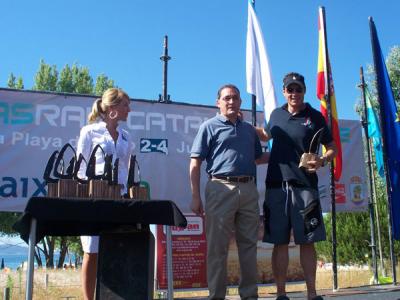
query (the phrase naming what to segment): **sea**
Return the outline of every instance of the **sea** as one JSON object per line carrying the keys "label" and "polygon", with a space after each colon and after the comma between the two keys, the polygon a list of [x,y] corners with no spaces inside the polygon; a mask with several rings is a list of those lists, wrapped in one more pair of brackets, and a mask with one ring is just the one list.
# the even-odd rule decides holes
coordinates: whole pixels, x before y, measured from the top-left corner
{"label": "sea", "polygon": [[10,269],[15,270],[19,267],[25,262],[27,262],[28,258],[28,255],[22,255],[4,254],[5,255],[0,254],[0,258],[3,262],[4,260],[4,267],[6,267]]}
{"label": "sea", "polygon": [[[0,244],[0,265],[4,260],[4,267],[14,270],[16,270],[24,264],[27,264],[28,258],[28,247],[18,247],[16,246],[4,249]],[[75,259],[74,255],[67,255],[64,263],[68,265],[71,264],[75,264]],[[57,264],[59,257],[59,252],[54,255],[55,266]],[[46,262],[43,256],[42,257],[42,262]],[[36,260],[34,261],[35,267],[37,267]],[[12,250],[15,250],[13,254]]]}

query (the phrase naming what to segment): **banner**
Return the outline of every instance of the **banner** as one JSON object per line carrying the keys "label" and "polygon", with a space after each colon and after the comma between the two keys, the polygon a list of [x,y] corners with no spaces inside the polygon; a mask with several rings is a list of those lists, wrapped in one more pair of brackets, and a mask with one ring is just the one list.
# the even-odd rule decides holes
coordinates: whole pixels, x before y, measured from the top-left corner
{"label": "banner", "polygon": [[[336,212],[351,211],[366,211],[368,203],[368,189],[366,179],[366,168],[364,156],[364,149],[362,141],[362,127],[360,121],[348,120],[340,120],[339,124],[342,148],[342,155],[343,161],[342,174],[340,180],[335,182]],[[325,167],[318,170],[321,205],[323,212],[328,212],[331,210],[329,176],[329,168]]]}
{"label": "banner", "polygon": [[[54,150],[59,150],[67,142],[75,146],[81,128],[85,123],[95,97],[89,96],[0,89],[0,211],[23,211],[30,196],[43,196],[46,192],[43,172],[48,159]],[[194,138],[201,123],[217,113],[217,107],[174,103],[168,104],[152,101],[132,100],[130,112],[126,123],[121,125],[131,133],[134,144],[134,150],[140,165],[141,179],[149,183],[152,199],[173,200],[184,213],[191,213],[189,206],[191,199],[189,175],[190,150]],[[365,210],[367,205],[365,168],[361,135],[361,126],[359,121],[340,121],[344,161],[342,178],[337,184],[337,211],[353,211]],[[327,168],[323,168],[319,180],[323,208],[328,210],[329,204],[328,177]],[[265,189],[264,182],[267,166],[263,165],[257,168],[257,182],[260,195],[259,202],[261,207],[264,200]],[[201,182],[201,190],[203,194],[207,176],[203,168]],[[251,111],[244,110],[244,119],[251,121]],[[258,114],[257,120],[263,120],[262,112]]]}

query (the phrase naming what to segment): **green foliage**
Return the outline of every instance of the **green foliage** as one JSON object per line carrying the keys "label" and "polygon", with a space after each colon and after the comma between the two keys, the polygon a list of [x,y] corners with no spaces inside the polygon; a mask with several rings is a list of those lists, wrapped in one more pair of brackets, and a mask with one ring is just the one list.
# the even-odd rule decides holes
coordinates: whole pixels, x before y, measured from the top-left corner
{"label": "green foliage", "polygon": [[32,89],[34,90],[47,91],[56,91],[57,89],[58,73],[57,69],[55,65],[51,66],[45,63],[43,59],[40,62],[39,69],[35,76],[35,83]]}
{"label": "green foliage", "polygon": [[78,67],[75,63],[72,67],[72,76],[74,88],[74,92],[76,93],[85,94],[93,94],[93,90],[94,88],[93,84],[93,80],[89,73],[89,69],[86,67]]}
{"label": "green foliage", "polygon": [[395,46],[393,47],[392,47],[386,61],[388,71],[390,79],[391,79],[392,88],[394,96],[399,107],[400,99],[400,46]]}
{"label": "green foliage", "polygon": [[22,76],[18,77],[16,85],[16,89],[24,89],[24,86],[22,77],[20,77]]}
{"label": "green foliage", "polygon": [[75,258],[77,256],[82,256],[83,254],[82,245],[81,247],[80,237],[76,236],[70,236],[72,237],[68,237],[69,243],[68,250],[71,255],[71,253],[75,254]]}
{"label": "green foliage", "polygon": [[21,292],[22,286],[22,272],[23,272],[22,268],[18,268],[17,270],[18,274],[18,281],[20,289]]}
{"label": "green foliage", "polygon": [[[51,66],[45,63],[44,60],[41,60],[38,72],[36,74],[35,79],[34,90],[52,91],[83,94],[92,94],[101,95],[108,87],[114,87],[114,81],[103,74],[99,75],[96,80],[96,85],[93,84],[93,79],[87,67],[79,66],[74,63],[71,68],[68,64],[64,66],[59,75],[56,66]],[[19,83],[15,84],[15,77],[8,80],[13,86],[17,86]]]}
{"label": "green foliage", "polygon": [[15,89],[16,87],[16,78],[13,73],[10,73],[7,83],[7,87],[10,88],[11,88]]}
{"label": "green foliage", "polygon": [[9,288],[9,296],[11,300],[12,298],[12,294],[14,286],[14,282],[13,277],[9,274],[7,275],[6,288]]}
{"label": "green foliage", "polygon": [[106,75],[102,74],[100,74],[96,79],[95,91],[95,95],[102,95],[103,93],[106,89],[114,87],[114,82],[113,80],[108,78]]}
{"label": "green foliage", "polygon": [[62,69],[62,70],[60,73],[60,77],[57,86],[57,91],[61,92],[72,93],[75,91],[73,80],[73,76],[72,71],[68,64]]}
{"label": "green foliage", "polygon": [[[386,64],[392,87],[394,97],[398,107],[399,107],[400,103],[400,46],[395,46],[391,48],[391,49],[386,59]],[[372,105],[379,113],[379,105],[377,99],[377,93],[376,78],[374,66],[371,63],[367,68],[365,76],[365,81],[372,97]],[[359,99],[359,101],[356,105],[356,112],[361,116],[362,100],[363,99]]]}
{"label": "green foliage", "polygon": [[[337,256],[338,264],[365,264],[370,256],[370,250],[369,246],[370,236],[369,217],[367,212],[357,213],[344,213],[337,213],[336,217],[337,229]],[[327,234],[327,240],[316,244],[317,253],[321,260],[332,262],[332,220],[330,212],[324,218]]]}
{"label": "green foliage", "polygon": [[9,88],[16,89],[24,89],[24,86],[22,77],[18,77],[18,79],[15,77],[13,73],[10,73],[7,83],[7,87]]}
{"label": "green foliage", "polygon": [[16,236],[17,232],[12,228],[13,224],[17,221],[21,214],[22,213],[10,212],[0,212],[0,236],[3,235],[7,235]]}
{"label": "green foliage", "polygon": [[[372,265],[372,254],[370,244],[371,240],[370,221],[369,211],[357,213],[337,213],[336,217],[337,239],[337,258],[338,264],[367,264]],[[378,218],[375,218],[375,225],[379,222],[382,248],[383,260],[386,261],[386,268],[390,269],[389,264],[390,258],[387,205],[386,192],[386,188],[384,183],[380,178],[376,178],[376,206],[378,210]],[[328,262],[332,262],[332,223],[331,213],[325,215],[324,220],[327,233],[327,240],[316,244],[317,253],[320,259]],[[379,262],[379,245],[377,227],[376,225],[375,238],[375,242],[378,264]],[[400,243],[394,240],[394,252],[398,259],[400,255]]]}

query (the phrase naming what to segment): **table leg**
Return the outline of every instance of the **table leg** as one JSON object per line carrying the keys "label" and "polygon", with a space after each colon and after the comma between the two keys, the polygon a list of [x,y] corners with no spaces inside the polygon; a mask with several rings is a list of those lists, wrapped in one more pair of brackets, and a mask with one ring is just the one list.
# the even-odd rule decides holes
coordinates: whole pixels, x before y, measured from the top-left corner
{"label": "table leg", "polygon": [[34,217],[31,220],[30,232],[29,237],[29,243],[28,264],[27,274],[26,285],[26,300],[30,300],[32,299],[33,291],[33,285],[34,263],[34,251],[36,243],[36,237],[37,221]]}

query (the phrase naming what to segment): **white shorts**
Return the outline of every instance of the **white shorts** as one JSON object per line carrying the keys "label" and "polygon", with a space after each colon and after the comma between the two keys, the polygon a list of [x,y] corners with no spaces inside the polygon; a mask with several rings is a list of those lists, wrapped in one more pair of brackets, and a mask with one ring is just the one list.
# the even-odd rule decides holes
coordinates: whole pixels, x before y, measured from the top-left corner
{"label": "white shorts", "polygon": [[81,236],[81,242],[83,250],[86,253],[98,253],[99,245],[99,236]]}

